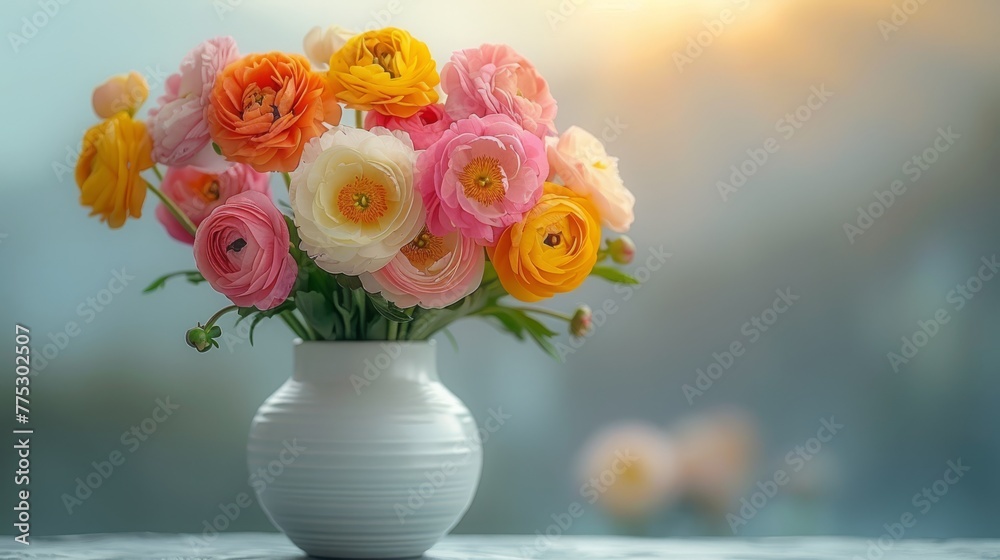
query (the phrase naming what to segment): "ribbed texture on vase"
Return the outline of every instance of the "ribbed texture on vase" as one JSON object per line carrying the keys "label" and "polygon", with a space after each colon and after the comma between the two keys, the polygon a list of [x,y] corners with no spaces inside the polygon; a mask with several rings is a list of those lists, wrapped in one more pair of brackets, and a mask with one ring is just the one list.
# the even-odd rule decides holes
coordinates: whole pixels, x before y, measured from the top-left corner
{"label": "ribbed texture on vase", "polygon": [[[341,371],[326,382],[290,379],[261,406],[252,424],[248,446],[248,462],[252,483],[269,518],[298,546],[313,556],[336,558],[402,558],[419,556],[456,525],[471,503],[481,474],[482,454],[476,424],[467,408],[438,381],[431,358],[428,375],[380,376],[360,387]],[[407,363],[408,371],[422,364]]]}

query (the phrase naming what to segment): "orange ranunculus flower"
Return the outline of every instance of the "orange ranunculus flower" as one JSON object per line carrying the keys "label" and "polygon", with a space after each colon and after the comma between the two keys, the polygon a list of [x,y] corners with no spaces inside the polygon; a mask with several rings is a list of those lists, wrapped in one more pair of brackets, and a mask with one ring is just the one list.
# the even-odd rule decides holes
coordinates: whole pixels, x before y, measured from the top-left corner
{"label": "orange ranunculus flower", "polygon": [[127,112],[122,111],[87,130],[82,141],[82,148],[75,170],[75,178],[81,192],[80,199],[81,204],[92,208],[91,215],[98,215],[112,228],[120,228],[129,216],[139,219],[147,188],[145,180],[140,177],[140,172],[154,166],[151,155],[152,143],[144,123],[132,119]]}
{"label": "orange ranunculus flower", "polygon": [[279,171],[288,172],[297,168],[304,147],[308,141],[324,132],[323,122],[340,123],[341,110],[320,73],[313,72],[308,61],[301,55],[273,52],[264,54],[252,54],[229,64],[216,79],[205,114],[211,137],[228,160],[249,164],[259,172]]}
{"label": "orange ranunculus flower", "polygon": [[544,185],[544,193],[538,202],[525,216],[523,220],[508,227],[501,235],[495,246],[486,248],[503,286],[509,294],[520,300],[528,302],[536,301],[577,288],[588,276],[596,263],[601,241],[600,219],[595,206],[586,198],[562,186],[547,181]]}
{"label": "orange ranunculus flower", "polygon": [[420,108],[438,102],[438,95],[434,88],[440,82],[435,63],[426,44],[414,38],[407,32],[397,28],[389,27],[383,29],[370,31],[356,35],[331,56],[328,74],[330,85],[337,97],[350,108],[360,110],[374,110],[384,115],[407,118],[415,114]]}

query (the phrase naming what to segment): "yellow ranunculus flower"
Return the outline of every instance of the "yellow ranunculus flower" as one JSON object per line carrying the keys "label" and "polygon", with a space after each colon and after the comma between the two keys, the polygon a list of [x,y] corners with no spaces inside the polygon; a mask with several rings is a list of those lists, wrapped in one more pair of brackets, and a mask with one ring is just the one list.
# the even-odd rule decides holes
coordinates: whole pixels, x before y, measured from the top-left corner
{"label": "yellow ranunculus flower", "polygon": [[348,108],[360,110],[374,110],[385,115],[406,118],[416,113],[420,108],[438,102],[438,95],[434,88],[440,82],[435,63],[426,44],[414,38],[404,30],[390,27],[356,35],[330,57],[328,76],[330,86],[339,100],[345,103]]}
{"label": "yellow ranunculus flower", "polygon": [[140,217],[146,191],[146,183],[140,176],[140,172],[154,166],[151,154],[152,144],[144,123],[132,119],[127,112],[120,112],[87,130],[83,137],[82,148],[75,170],[75,178],[81,192],[80,199],[81,204],[92,208],[91,215],[98,215],[112,228],[121,228],[129,215],[135,218]]}
{"label": "yellow ranunculus flower", "polygon": [[509,294],[520,300],[528,302],[536,301],[575,289],[587,278],[596,263],[601,241],[599,214],[592,202],[567,188],[547,181],[544,185],[544,193],[538,202],[525,216],[523,220],[508,227],[493,247],[487,247],[488,253],[503,286]]}

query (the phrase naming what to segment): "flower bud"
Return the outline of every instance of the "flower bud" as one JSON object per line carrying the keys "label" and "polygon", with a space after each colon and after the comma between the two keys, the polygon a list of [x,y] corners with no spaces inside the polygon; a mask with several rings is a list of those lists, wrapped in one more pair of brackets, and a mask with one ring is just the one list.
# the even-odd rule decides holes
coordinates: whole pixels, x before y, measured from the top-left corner
{"label": "flower bud", "polygon": [[324,29],[318,26],[309,30],[303,41],[304,52],[312,64],[319,68],[327,68],[331,57],[335,52],[345,45],[347,41],[358,33],[337,25],[332,25]]}
{"label": "flower bud", "polygon": [[213,326],[207,333],[204,327],[200,325],[187,331],[185,339],[187,344],[191,347],[202,353],[206,352],[213,347],[219,348],[218,342],[214,339],[222,334],[221,329],[217,326]]}
{"label": "flower bud", "polygon": [[129,74],[113,76],[93,90],[92,103],[95,113],[102,118],[109,118],[118,112],[126,111],[132,116],[148,97],[149,88],[144,76],[132,70]]}
{"label": "flower bud", "polygon": [[571,335],[578,338],[587,335],[591,331],[593,314],[588,305],[581,305],[575,312],[571,319],[569,328]]}
{"label": "flower bud", "polygon": [[625,265],[629,264],[633,261],[635,254],[635,246],[633,241],[627,236],[622,236],[608,242],[608,253],[614,262],[618,264]]}

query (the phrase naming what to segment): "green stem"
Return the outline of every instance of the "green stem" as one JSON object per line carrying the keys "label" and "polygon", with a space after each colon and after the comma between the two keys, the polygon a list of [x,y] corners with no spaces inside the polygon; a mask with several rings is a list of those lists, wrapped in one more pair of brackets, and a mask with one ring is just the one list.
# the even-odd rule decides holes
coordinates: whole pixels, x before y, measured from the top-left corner
{"label": "green stem", "polygon": [[354,290],[355,303],[357,304],[359,319],[359,339],[368,339],[368,328],[366,312],[367,302],[367,297],[364,290]]}
{"label": "green stem", "polygon": [[528,313],[534,313],[560,319],[568,322],[572,321],[572,317],[561,313],[542,308],[526,307],[509,307],[512,309],[522,311]]}
{"label": "green stem", "polygon": [[212,328],[217,320],[227,313],[237,310],[239,307],[235,305],[231,305],[217,311],[207,322],[203,328],[206,332]]}
{"label": "green stem", "polygon": [[[156,187],[147,181],[146,184],[148,189],[155,194],[170,212],[186,230],[190,234],[194,236],[196,232],[196,227],[187,215],[171,200],[167,197]],[[156,174],[159,176],[158,169]],[[153,169],[156,170],[155,166]]]}
{"label": "green stem", "polygon": [[399,323],[391,320],[388,323],[388,327],[387,340],[393,341],[397,339]]}
{"label": "green stem", "polygon": [[155,174],[158,178],[162,184],[164,177],[158,167],[154,164],[152,168]]}
{"label": "green stem", "polygon": [[361,129],[363,128],[363,112],[360,110],[355,110],[355,127]]}
{"label": "green stem", "polygon": [[304,341],[313,340],[309,333],[306,329],[291,312],[286,310],[280,313],[279,315],[292,331]]}
{"label": "green stem", "polygon": [[290,174],[287,172],[282,172],[281,174],[286,187],[286,189],[290,188]]}

